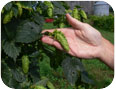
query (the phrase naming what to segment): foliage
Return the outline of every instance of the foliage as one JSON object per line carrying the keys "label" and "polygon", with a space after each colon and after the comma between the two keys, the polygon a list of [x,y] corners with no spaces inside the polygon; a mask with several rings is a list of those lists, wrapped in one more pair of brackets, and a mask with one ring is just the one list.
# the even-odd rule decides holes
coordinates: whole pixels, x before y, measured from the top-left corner
{"label": "foliage", "polygon": [[114,17],[111,13],[109,16],[90,16],[90,22],[92,22],[92,25],[96,27],[100,28],[104,30],[114,32]]}
{"label": "foliage", "polygon": [[[4,6],[2,12],[2,21],[1,19],[2,25],[2,41],[1,39],[2,43],[1,42],[2,48],[2,63],[2,79],[5,84],[12,88],[33,88],[37,89],[44,88],[55,88],[55,87],[52,83],[50,78],[53,78],[53,75],[56,70],[63,65],[63,67],[61,71],[65,74],[68,81],[76,85],[75,87],[80,86],[81,82],[85,83],[85,84],[90,82],[90,78],[89,80],[88,77],[87,73],[83,68],[85,67],[81,67],[82,64],[79,59],[74,58],[70,56],[69,61],[67,62],[69,55],[65,52],[63,52],[59,50],[52,46],[42,43],[40,39],[43,34],[41,33],[43,28],[44,29],[49,29],[45,27],[46,23],[50,29],[49,23],[51,23],[51,21],[49,22],[45,22],[46,20],[51,19],[52,21],[52,27],[50,28],[56,28],[60,27],[61,28],[66,27],[70,27],[66,21],[65,15],[66,11],[66,8],[69,12],[69,6],[64,2],[58,2],[52,1],[54,2],[47,2],[49,1],[43,2],[39,1],[38,3],[34,1],[12,1]],[[74,77],[73,77],[69,74],[74,72],[70,72],[70,70],[76,72],[81,71],[81,75],[76,73]],[[83,79],[80,82],[79,80],[77,85],[75,84],[76,82],[79,78]],[[60,80],[63,80],[62,75]],[[65,64],[60,65],[62,64],[61,63],[65,62]],[[68,68],[71,67],[68,71],[67,67]],[[83,73],[81,69],[85,71]],[[77,63],[70,62],[73,61]],[[63,85],[65,86],[65,82]],[[69,75],[68,77],[66,76]]]}

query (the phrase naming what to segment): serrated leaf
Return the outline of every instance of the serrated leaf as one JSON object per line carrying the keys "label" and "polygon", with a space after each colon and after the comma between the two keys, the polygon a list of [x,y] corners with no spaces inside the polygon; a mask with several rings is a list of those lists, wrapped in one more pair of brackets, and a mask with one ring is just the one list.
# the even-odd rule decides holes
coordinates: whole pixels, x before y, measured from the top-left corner
{"label": "serrated leaf", "polygon": [[33,4],[31,2],[27,1],[21,1],[23,2],[19,2],[23,8],[28,9],[32,9]]}
{"label": "serrated leaf", "polygon": [[42,25],[45,23],[44,19],[45,18],[41,16],[37,13],[36,12],[34,16],[33,14],[33,19],[37,24]]}
{"label": "serrated leaf", "polygon": [[[20,21],[19,19],[14,19],[12,20],[8,23],[4,25],[5,35],[6,33],[6,35],[9,40],[14,40],[16,35],[17,26],[19,25]],[[14,24],[15,22],[15,26]]]}
{"label": "serrated leaf", "polygon": [[48,78],[41,80],[37,83],[36,84],[44,86],[46,86],[47,82],[48,82]]}
{"label": "serrated leaf", "polygon": [[51,74],[52,73],[52,69],[50,65],[50,58],[44,53],[42,53],[42,61],[39,62],[40,72],[40,76],[46,76]]}
{"label": "serrated leaf", "polygon": [[12,69],[12,74],[14,79],[18,82],[20,82],[20,83],[25,81],[26,79],[23,73],[21,73],[23,72],[17,69]]}
{"label": "serrated leaf", "polygon": [[28,56],[31,57],[38,57],[40,53],[38,52],[40,51],[36,51],[34,52],[30,55]]}
{"label": "serrated leaf", "polygon": [[63,15],[65,14],[65,11],[64,11],[59,8],[55,8],[54,13],[54,14],[58,15],[56,14]]}
{"label": "serrated leaf", "polygon": [[38,58],[36,57],[31,57],[30,62],[31,60],[30,66],[29,75],[31,76],[33,83],[35,83],[39,81],[40,80],[40,76],[39,69],[40,71],[38,64]]}
{"label": "serrated leaf", "polygon": [[64,72],[65,75],[67,79],[71,85],[75,85],[75,83],[77,80],[79,76],[79,72],[80,72],[84,70],[82,63],[81,64],[80,59],[76,58],[72,58],[68,57],[67,58],[63,60],[62,65]]}
{"label": "serrated leaf", "polygon": [[10,69],[4,61],[2,60],[1,64],[1,68],[2,72],[1,73],[1,77],[5,85],[6,84],[8,87],[9,85],[9,81],[11,77],[12,79],[12,74]]}
{"label": "serrated leaf", "polygon": [[62,65],[64,72],[65,75],[67,79],[71,85],[75,85],[75,84],[79,77],[81,77],[81,82],[89,84],[93,84],[93,82],[90,78],[89,80],[88,74],[85,70],[83,65],[79,58],[72,57],[71,59],[71,57],[67,57],[67,58],[63,60]]}
{"label": "serrated leaf", "polygon": [[65,11],[65,9],[62,5],[61,2],[54,1],[52,2],[54,6],[62,10],[63,11]]}
{"label": "serrated leaf", "polygon": [[9,87],[11,88],[20,89],[21,87],[19,83],[13,78],[10,78],[9,83]]}
{"label": "serrated leaf", "polygon": [[12,6],[12,2],[7,3],[4,7],[4,9],[8,11],[9,10],[10,10]]}
{"label": "serrated leaf", "polygon": [[16,35],[16,42],[27,43],[29,43],[37,40],[38,38],[39,40],[39,35],[41,31],[41,27],[35,23],[27,20],[28,21],[25,21],[21,24],[20,25],[18,28],[18,31]]}
{"label": "serrated leaf", "polygon": [[5,43],[4,41],[3,49],[6,54],[10,57],[14,59],[16,62],[16,59],[19,54],[21,50],[21,48],[16,46],[14,42],[10,42],[6,41]]}
{"label": "serrated leaf", "polygon": [[43,43],[42,44],[44,49],[50,53],[55,53],[56,49],[56,48],[47,44]]}
{"label": "serrated leaf", "polygon": [[69,57],[65,59],[64,59],[62,63],[62,68],[63,66],[64,73],[67,79],[71,85],[75,85],[76,80],[77,82],[78,76],[77,70],[81,70],[80,69],[77,62],[79,61],[76,61],[80,59],[73,59]]}
{"label": "serrated leaf", "polygon": [[61,3],[62,2],[58,2],[54,1],[52,2],[54,6],[54,14],[65,14],[65,9]]}
{"label": "serrated leaf", "polygon": [[81,73],[81,81],[88,84],[94,84],[94,81],[88,78],[88,73],[84,71]]}
{"label": "serrated leaf", "polygon": [[14,16],[17,18],[18,14],[18,8],[19,7],[15,6],[12,8]]}

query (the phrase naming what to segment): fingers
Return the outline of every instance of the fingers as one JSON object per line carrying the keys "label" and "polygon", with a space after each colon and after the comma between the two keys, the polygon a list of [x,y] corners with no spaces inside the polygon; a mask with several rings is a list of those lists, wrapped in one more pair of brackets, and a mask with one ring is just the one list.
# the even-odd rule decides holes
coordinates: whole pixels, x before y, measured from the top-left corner
{"label": "fingers", "polygon": [[[48,36],[43,36],[41,40],[43,40],[41,41],[47,44],[52,45],[61,50],[64,50],[61,45],[60,43],[53,39]],[[77,56],[72,52],[71,48],[68,53],[73,56]]]}
{"label": "fingers", "polygon": [[55,29],[50,29],[48,30],[43,30],[42,33],[44,33],[48,31],[49,32],[53,32],[54,30]]}
{"label": "fingers", "polygon": [[[74,30],[71,28],[57,28],[57,30],[63,32],[64,34],[69,30]],[[46,30],[43,30],[42,33],[44,33],[48,31],[48,32],[52,32],[56,29],[50,29]]]}
{"label": "fingers", "polygon": [[54,40],[48,36],[44,36],[41,38],[42,42],[43,42],[50,45],[53,45]]}
{"label": "fingers", "polygon": [[43,40],[41,41],[47,44],[52,45],[61,50],[63,50],[62,45],[61,47],[60,43],[53,39],[48,36],[43,36],[41,40]]}
{"label": "fingers", "polygon": [[83,23],[69,15],[70,14],[66,14],[66,16],[67,20],[72,27],[77,29],[82,30],[83,28]]}

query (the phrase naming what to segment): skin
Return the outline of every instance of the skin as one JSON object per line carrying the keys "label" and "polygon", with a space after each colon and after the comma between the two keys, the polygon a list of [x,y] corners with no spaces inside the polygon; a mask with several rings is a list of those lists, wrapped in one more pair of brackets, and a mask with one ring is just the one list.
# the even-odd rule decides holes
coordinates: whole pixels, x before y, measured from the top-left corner
{"label": "skin", "polygon": [[[87,23],[83,23],[75,19],[68,14],[66,14],[66,16],[67,20],[72,27],[73,28],[65,28],[57,29],[64,33],[65,37],[66,37],[70,48],[69,52],[66,52],[73,56],[75,56],[79,58],[83,58],[88,59],[97,58],[101,61],[105,63],[107,65],[112,69],[114,69],[114,45],[113,45],[107,40],[102,36],[100,32],[88,24]],[[63,49],[59,42],[56,41],[48,36],[43,36],[41,40],[45,43],[50,44],[48,45],[52,45],[61,50],[63,50]],[[53,32],[54,30],[55,29],[51,29],[49,30],[45,30],[42,32],[50,31],[48,32]]]}

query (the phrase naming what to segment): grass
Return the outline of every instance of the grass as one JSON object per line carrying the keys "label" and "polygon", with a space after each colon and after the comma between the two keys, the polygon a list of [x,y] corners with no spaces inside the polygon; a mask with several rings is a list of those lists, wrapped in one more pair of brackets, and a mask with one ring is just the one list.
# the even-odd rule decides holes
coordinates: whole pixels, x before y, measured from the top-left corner
{"label": "grass", "polygon": [[[104,88],[111,84],[112,81],[114,76],[114,72],[108,67],[103,63],[101,62],[97,59],[89,59],[87,60],[83,60],[83,63],[90,76],[93,78],[96,83],[94,87],[92,88]],[[112,32],[110,32],[98,29],[101,33],[103,37],[110,41],[112,43],[114,43],[114,33]]]}

